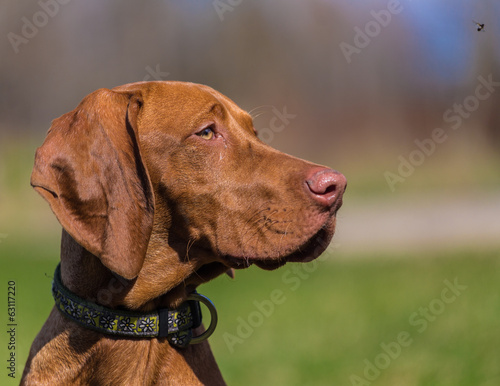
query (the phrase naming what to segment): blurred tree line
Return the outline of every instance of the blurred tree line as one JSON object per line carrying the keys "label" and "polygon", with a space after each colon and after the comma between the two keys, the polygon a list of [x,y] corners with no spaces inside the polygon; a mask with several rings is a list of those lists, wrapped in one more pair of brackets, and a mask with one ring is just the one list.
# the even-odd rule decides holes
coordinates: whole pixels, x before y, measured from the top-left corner
{"label": "blurred tree line", "polygon": [[[317,0],[243,1],[96,1],[43,0],[36,2],[4,0],[0,5],[0,23],[3,37],[0,41],[0,128],[3,133],[45,133],[52,119],[72,109],[88,93],[100,87],[109,87],[141,80],[182,80],[208,84],[230,97],[247,110],[264,109],[264,114],[256,119],[256,125],[266,127],[273,107],[296,116],[286,130],[276,134],[285,150],[310,149],[303,152],[334,152],[356,156],[363,148],[379,153],[397,145],[399,152],[411,147],[414,139],[428,137],[437,126],[447,127],[442,114],[475,93],[479,75],[500,82],[499,55],[500,40],[499,6],[492,1],[465,5],[443,0],[426,5],[400,1],[401,12],[391,15],[390,21],[376,29],[374,13],[383,17],[388,1],[358,2]],[[500,87],[496,87],[464,121],[464,125],[473,129],[468,133],[494,152],[500,145]],[[359,30],[372,34],[367,45],[351,56],[350,64],[340,46],[342,42],[352,45]],[[38,31],[29,38],[22,36],[26,23],[33,23]],[[478,17],[487,26],[479,33],[472,21]],[[15,34],[28,41],[15,46]]]}

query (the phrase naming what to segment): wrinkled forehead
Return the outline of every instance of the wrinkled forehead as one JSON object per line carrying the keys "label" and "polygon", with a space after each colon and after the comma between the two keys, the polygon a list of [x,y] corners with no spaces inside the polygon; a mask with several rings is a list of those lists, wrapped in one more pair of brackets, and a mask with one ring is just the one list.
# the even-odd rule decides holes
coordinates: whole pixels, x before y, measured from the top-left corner
{"label": "wrinkled forehead", "polygon": [[225,122],[234,120],[241,125],[252,127],[252,120],[248,113],[241,109],[231,100],[222,94],[207,86],[190,83],[180,82],[151,82],[146,88],[143,93],[144,102],[143,111],[141,115],[141,121],[145,122],[174,122],[188,127],[192,127],[198,124],[202,124],[209,120],[214,119]]}

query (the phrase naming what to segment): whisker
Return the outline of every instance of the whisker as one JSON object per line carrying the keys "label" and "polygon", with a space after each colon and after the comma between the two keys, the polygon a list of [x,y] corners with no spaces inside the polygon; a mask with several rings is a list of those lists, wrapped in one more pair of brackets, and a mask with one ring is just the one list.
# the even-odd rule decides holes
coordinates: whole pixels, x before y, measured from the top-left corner
{"label": "whisker", "polygon": [[194,244],[195,243],[195,239],[190,238],[188,241],[186,249],[185,259],[189,262],[190,261],[189,252],[191,248]]}
{"label": "whisker", "polygon": [[260,116],[266,113],[266,111],[261,111],[263,112],[256,114],[258,115],[254,115],[256,110],[258,110],[264,108],[272,108],[275,106],[269,105],[262,105],[255,108],[254,108],[247,113],[253,118],[251,119],[255,119]]}
{"label": "whisker", "polygon": [[284,233],[281,235],[279,243],[278,250],[282,250],[282,245],[283,241],[287,235],[288,233],[288,229],[290,226],[292,222],[293,221],[288,221]]}
{"label": "whisker", "polygon": [[[244,244],[244,239],[247,233],[252,230],[252,226],[256,224],[258,221],[262,220],[263,217],[256,218],[256,217],[261,215],[261,214],[270,209],[267,207],[265,208],[257,210],[248,220],[247,220],[245,225],[248,225],[247,229],[241,236],[242,240],[242,244]],[[264,203],[261,207],[264,206],[268,206]]]}

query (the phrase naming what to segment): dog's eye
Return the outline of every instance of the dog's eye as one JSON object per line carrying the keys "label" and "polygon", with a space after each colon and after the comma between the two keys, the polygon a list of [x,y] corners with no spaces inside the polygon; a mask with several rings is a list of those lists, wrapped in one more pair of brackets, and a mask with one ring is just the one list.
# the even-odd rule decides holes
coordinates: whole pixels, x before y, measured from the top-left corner
{"label": "dog's eye", "polygon": [[215,135],[215,134],[211,126],[210,126],[197,133],[198,136],[206,140],[211,140]]}

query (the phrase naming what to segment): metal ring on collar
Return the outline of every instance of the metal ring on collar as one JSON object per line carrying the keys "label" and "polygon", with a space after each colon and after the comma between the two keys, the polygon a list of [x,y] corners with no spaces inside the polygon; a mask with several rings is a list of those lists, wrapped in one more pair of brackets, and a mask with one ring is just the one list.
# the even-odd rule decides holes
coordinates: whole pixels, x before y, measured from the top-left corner
{"label": "metal ring on collar", "polygon": [[211,315],[211,319],[209,327],[202,334],[191,339],[190,344],[196,344],[200,343],[210,337],[214,331],[216,327],[218,318],[216,309],[214,305],[209,298],[197,293],[191,293],[187,298],[187,300],[193,300],[198,301],[204,304],[209,310]]}

